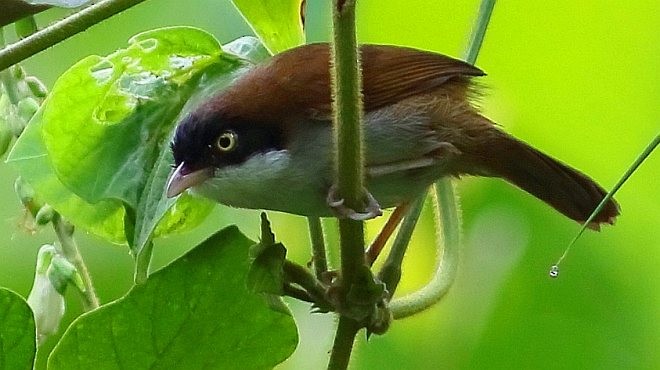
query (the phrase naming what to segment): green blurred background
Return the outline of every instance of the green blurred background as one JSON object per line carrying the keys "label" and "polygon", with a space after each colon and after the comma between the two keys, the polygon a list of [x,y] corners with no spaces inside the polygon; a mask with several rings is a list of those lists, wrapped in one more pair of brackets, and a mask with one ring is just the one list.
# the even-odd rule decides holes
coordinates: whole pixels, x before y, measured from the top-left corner
{"label": "green blurred background", "polygon": [[[462,259],[455,285],[442,303],[422,314],[396,323],[384,337],[360,338],[352,364],[355,369],[386,368],[409,369],[453,368],[644,369],[660,368],[660,191],[660,153],[654,153],[617,195],[623,212],[615,227],[607,227],[600,233],[587,232],[562,266],[561,278],[552,281],[546,274],[579,227],[540,202],[499,180],[468,178],[459,181],[464,223]],[[514,135],[590,174],[608,189],[660,129],[660,2],[653,0],[629,2],[560,0],[551,2],[512,0],[498,2],[477,64],[490,75],[482,80],[488,89],[482,103],[485,113]],[[228,1],[201,1],[151,0],[28,60],[23,65],[51,87],[57,76],[86,54],[104,54],[125,46],[128,38],[137,32],[168,25],[194,25],[212,32],[222,43],[252,32]],[[479,1],[443,2],[432,0],[360,0],[357,11],[360,41],[412,46],[461,57]],[[32,231],[12,189],[17,172],[4,162],[0,166],[0,272],[0,284],[27,296],[31,285],[38,246],[55,238],[50,229]],[[108,244],[93,235],[77,234],[103,303],[118,298],[129,289],[132,279],[132,260],[126,248]],[[292,302],[302,339],[298,349],[281,369],[324,368],[333,333],[333,318],[308,314],[308,306]],[[235,223],[252,239],[258,236],[258,211],[231,210],[219,205],[205,223],[193,232],[157,242],[154,265],[161,267],[221,226]],[[434,264],[432,215],[427,209],[406,259],[401,293],[412,291],[427,280]],[[302,263],[309,259],[306,224],[303,218],[271,213],[275,232],[288,248],[291,257]],[[309,41],[328,40],[329,28],[327,1],[308,1],[307,28]],[[69,310],[64,325],[81,311],[76,295],[68,294]],[[63,12],[55,10],[38,16],[40,26],[57,19]],[[329,242],[336,251],[335,222],[326,220]],[[367,233],[373,238],[383,220],[371,222]]]}

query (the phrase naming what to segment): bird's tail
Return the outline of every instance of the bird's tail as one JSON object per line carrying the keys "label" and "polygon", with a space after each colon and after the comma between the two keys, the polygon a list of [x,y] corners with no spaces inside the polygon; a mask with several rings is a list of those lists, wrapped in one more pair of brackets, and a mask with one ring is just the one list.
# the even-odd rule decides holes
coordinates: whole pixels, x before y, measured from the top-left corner
{"label": "bird's tail", "polygon": [[[583,224],[606,195],[606,191],[591,179],[582,173],[556,160],[507,134],[491,126],[496,132],[481,144],[467,148],[458,148],[464,153],[464,168],[457,168],[457,172],[486,176],[492,176],[501,177],[545,202],[566,216]],[[614,200],[610,200],[595,218],[589,227],[598,231],[600,223],[613,224],[619,212],[619,206]]]}

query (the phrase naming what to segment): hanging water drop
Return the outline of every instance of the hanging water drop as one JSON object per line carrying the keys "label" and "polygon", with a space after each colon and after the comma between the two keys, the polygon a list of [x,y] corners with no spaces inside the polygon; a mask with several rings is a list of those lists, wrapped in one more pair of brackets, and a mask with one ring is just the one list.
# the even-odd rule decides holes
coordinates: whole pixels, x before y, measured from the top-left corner
{"label": "hanging water drop", "polygon": [[559,266],[557,265],[553,265],[550,270],[549,272],[549,276],[552,278],[557,278],[559,274]]}

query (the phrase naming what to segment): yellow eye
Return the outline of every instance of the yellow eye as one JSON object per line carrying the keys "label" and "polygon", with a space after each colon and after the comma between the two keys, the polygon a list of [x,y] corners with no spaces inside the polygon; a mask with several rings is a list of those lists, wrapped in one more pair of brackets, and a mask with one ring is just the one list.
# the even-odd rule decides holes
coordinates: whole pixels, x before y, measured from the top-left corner
{"label": "yellow eye", "polygon": [[220,151],[227,152],[231,151],[235,149],[237,144],[237,137],[235,133],[231,131],[226,131],[218,137],[216,142],[216,146]]}

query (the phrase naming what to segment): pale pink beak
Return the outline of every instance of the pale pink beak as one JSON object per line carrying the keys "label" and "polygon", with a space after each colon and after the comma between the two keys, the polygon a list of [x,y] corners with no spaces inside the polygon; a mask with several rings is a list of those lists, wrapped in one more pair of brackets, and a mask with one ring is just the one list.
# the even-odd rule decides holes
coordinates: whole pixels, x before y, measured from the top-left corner
{"label": "pale pink beak", "polygon": [[191,172],[185,165],[183,161],[174,171],[170,176],[167,185],[167,197],[170,198],[177,196],[187,189],[200,184],[213,176],[213,170],[211,167],[205,168]]}

